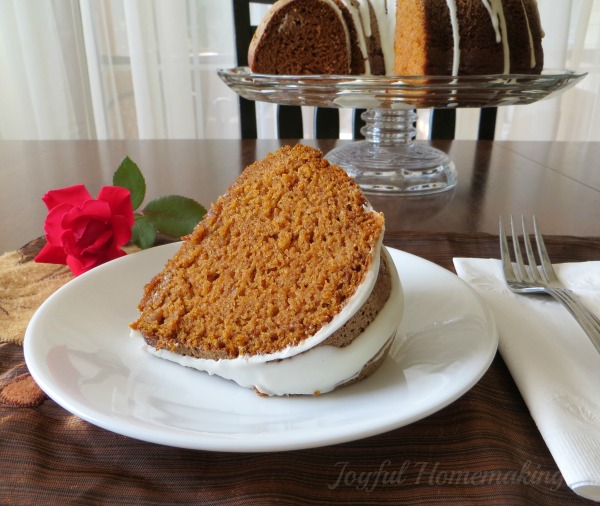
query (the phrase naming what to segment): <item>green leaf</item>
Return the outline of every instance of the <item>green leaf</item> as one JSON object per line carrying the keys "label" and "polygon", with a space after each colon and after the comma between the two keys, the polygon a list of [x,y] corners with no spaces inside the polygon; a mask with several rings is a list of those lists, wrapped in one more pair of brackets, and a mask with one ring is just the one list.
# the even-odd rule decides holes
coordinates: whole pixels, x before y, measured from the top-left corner
{"label": "green leaf", "polygon": [[144,216],[136,213],[134,224],[132,228],[132,242],[142,249],[146,249],[154,245],[157,233],[156,227]]}
{"label": "green leaf", "polygon": [[142,173],[136,163],[126,156],[121,163],[113,176],[113,184],[127,189],[130,191],[133,210],[139,209],[145,197],[146,189],[146,184]]}
{"label": "green leaf", "polygon": [[191,233],[196,224],[202,219],[207,210],[200,204],[192,199],[176,195],[170,195],[157,198],[148,203],[143,212],[145,217],[150,220],[157,230],[163,234],[173,237],[181,237]]}

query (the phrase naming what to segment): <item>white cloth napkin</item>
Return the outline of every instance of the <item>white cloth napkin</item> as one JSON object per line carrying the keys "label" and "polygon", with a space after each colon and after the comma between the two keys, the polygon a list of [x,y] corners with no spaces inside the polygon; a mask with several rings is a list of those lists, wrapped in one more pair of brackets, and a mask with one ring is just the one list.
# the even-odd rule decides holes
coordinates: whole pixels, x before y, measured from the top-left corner
{"label": "white cloth napkin", "polygon": [[[515,295],[508,290],[503,279],[500,260],[455,258],[454,263],[458,275],[475,289],[489,306],[495,318],[499,332],[499,350],[511,373],[536,423],[568,486],[578,495],[600,502],[600,355],[583,331],[565,308],[548,296]],[[585,262],[555,265],[559,279],[579,297],[591,310],[600,316],[600,262]]]}

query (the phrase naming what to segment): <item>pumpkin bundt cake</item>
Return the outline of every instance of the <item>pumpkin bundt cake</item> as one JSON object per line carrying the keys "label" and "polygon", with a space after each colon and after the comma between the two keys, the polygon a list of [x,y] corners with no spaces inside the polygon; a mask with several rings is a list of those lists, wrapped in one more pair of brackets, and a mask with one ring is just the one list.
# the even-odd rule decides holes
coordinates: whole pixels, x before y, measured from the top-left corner
{"label": "pumpkin bundt cake", "polygon": [[392,341],[402,313],[402,295],[395,266],[382,244],[385,217],[372,209],[359,187],[341,168],[330,165],[318,150],[302,145],[284,147],[247,167],[233,185],[218,200],[165,266],[146,286],[139,306],[140,316],[131,326],[134,334],[143,337],[149,351],[160,357],[223,377],[267,395],[320,394],[366,377],[381,364]]}

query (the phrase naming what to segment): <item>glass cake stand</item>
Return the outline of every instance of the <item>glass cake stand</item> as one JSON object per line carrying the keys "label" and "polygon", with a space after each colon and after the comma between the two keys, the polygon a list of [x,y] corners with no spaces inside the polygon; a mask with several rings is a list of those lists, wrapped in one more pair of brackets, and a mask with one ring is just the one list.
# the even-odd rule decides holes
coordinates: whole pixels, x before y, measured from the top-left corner
{"label": "glass cake stand", "polygon": [[389,195],[427,195],[451,190],[457,183],[454,163],[446,153],[425,144],[415,142],[417,117],[415,109],[436,108],[479,108],[532,103],[558,95],[578,83],[586,74],[563,70],[546,70],[540,75],[432,76],[354,76],[320,75],[285,76],[254,74],[246,66],[218,71],[219,76],[233,90],[246,99],[286,105],[366,109],[362,116],[366,124],[361,130],[366,140],[341,145],[325,155],[329,161],[344,168],[367,193]]}

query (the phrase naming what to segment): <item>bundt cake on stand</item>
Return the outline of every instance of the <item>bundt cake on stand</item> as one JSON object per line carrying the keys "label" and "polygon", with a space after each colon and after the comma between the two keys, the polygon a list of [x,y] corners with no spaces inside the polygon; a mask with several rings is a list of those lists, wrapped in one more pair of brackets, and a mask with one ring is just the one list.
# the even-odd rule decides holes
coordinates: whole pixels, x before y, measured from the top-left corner
{"label": "bundt cake on stand", "polygon": [[362,116],[366,124],[361,131],[366,140],[342,145],[325,155],[330,162],[344,168],[367,194],[428,195],[452,190],[457,184],[455,165],[447,154],[424,143],[416,142],[416,109],[469,107],[476,108],[532,103],[573,86],[583,75],[565,71],[543,71],[542,31],[536,0],[277,0],[260,22],[248,49],[248,66],[218,72],[225,83],[244,98],[286,105],[366,109]]}

